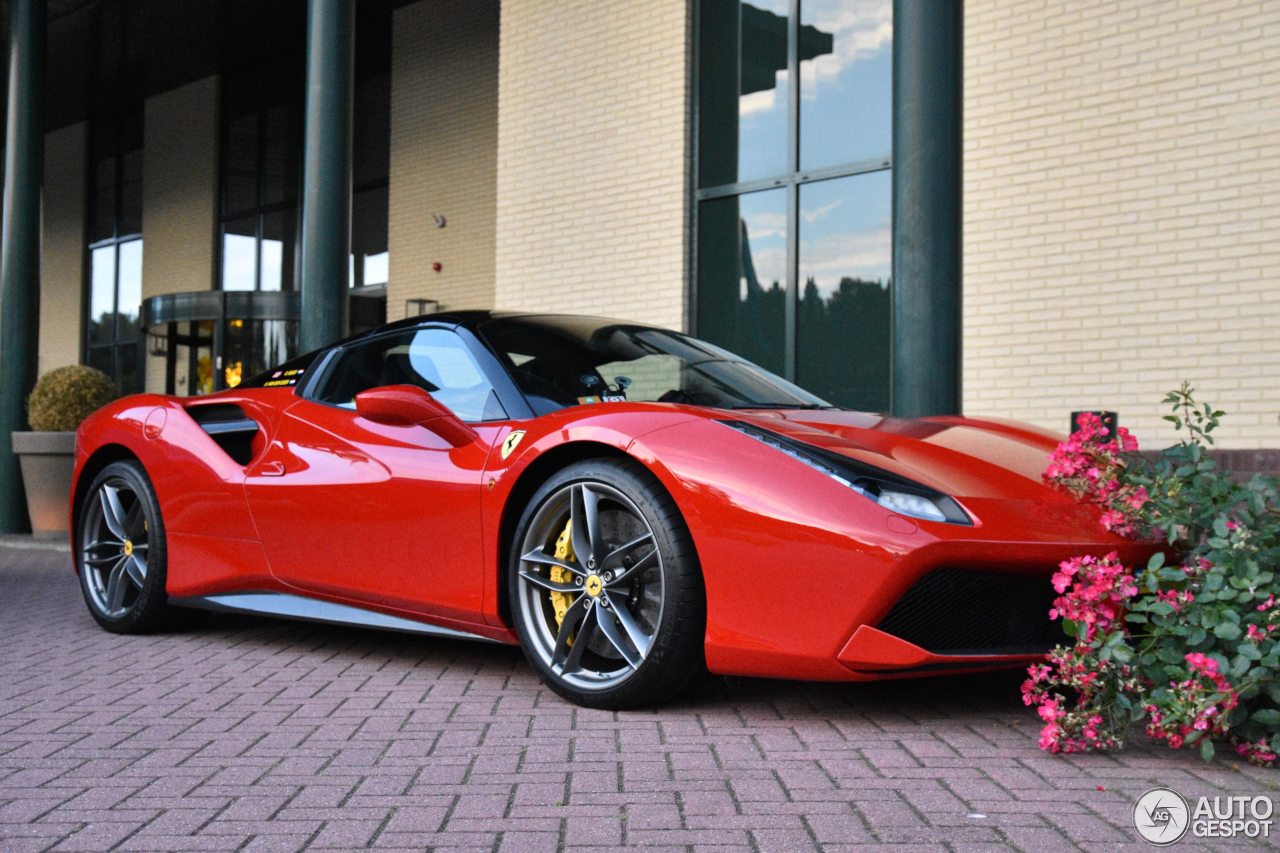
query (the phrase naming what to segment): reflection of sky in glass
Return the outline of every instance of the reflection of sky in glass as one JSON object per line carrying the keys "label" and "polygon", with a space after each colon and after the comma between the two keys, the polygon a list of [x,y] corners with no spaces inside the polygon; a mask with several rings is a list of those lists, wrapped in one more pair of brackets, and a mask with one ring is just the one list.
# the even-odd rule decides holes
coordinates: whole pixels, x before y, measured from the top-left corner
{"label": "reflection of sky in glass", "polygon": [[142,275],[142,240],[133,240],[119,245],[119,283],[118,312],[135,320],[140,312]]}
{"label": "reflection of sky in glass", "polygon": [[801,64],[800,140],[802,168],[813,168],[866,159],[889,157],[891,140],[892,0],[801,0],[801,25],[809,25],[834,36],[834,51]]}
{"label": "reflection of sky in glass", "polygon": [[106,314],[111,314],[114,310],[115,292],[114,294],[116,246],[110,245],[92,250],[91,263],[91,319],[96,320]]}
{"label": "reflection of sky in glass", "polygon": [[262,291],[276,291],[282,289],[283,249],[283,241],[265,238],[261,241],[262,263]]}
{"label": "reflection of sky in glass", "polygon": [[846,277],[887,283],[890,275],[891,255],[891,172],[884,171],[802,185],[800,194],[799,281],[801,289],[809,278],[813,278],[821,293],[826,296]]}
{"label": "reflection of sky in glass", "polygon": [[[787,130],[789,81],[784,62],[783,67],[776,72],[774,87],[739,96],[739,157],[738,180],[743,181],[784,173],[787,169]],[[789,3],[785,0],[753,0],[750,4],[742,3],[776,15],[785,21],[788,16]],[[752,44],[750,33],[743,31],[742,36],[742,60],[745,64],[753,54],[759,55],[767,50],[766,46]]]}
{"label": "reflection of sky in glass", "polygon": [[376,254],[366,255],[364,261],[364,285],[370,285],[383,284],[389,282],[389,253],[384,251]]}
{"label": "reflection of sky in glass", "polygon": [[[359,286],[369,286],[389,283],[389,252],[384,251],[376,254],[367,254],[363,256],[363,276]],[[353,287],[357,286],[355,275],[355,255],[348,255],[348,286]]]}
{"label": "reflection of sky in glass", "polygon": [[252,236],[227,233],[224,235],[223,254],[223,290],[253,290],[255,286],[256,258],[256,239]]}
{"label": "reflection of sky in glass", "polygon": [[[747,194],[740,197],[740,215],[746,226],[751,260],[759,287],[764,290],[770,290],[776,281],[782,287],[786,280],[786,203],[784,191],[779,189]],[[748,271],[743,269],[740,284],[740,298],[745,300],[749,284],[747,276]]]}

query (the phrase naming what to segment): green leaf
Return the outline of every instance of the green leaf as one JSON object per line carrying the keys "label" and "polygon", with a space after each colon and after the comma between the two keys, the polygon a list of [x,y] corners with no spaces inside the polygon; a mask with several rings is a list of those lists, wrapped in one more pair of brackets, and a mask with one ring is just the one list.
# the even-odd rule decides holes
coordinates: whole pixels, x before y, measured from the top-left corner
{"label": "green leaf", "polygon": [[1213,523],[1213,529],[1216,535],[1225,539],[1230,535],[1227,527],[1226,520],[1223,516],[1218,516]]}
{"label": "green leaf", "polygon": [[1269,699],[1276,704],[1280,704],[1280,682],[1272,681],[1266,684],[1264,688]]}
{"label": "green leaf", "polygon": [[1262,655],[1258,648],[1251,642],[1247,640],[1236,647],[1238,656],[1245,658],[1250,661],[1259,661]]}
{"label": "green leaf", "polygon": [[1265,726],[1272,727],[1280,725],[1280,710],[1272,708],[1265,708],[1255,711],[1250,718],[1252,721]]}
{"label": "green leaf", "polygon": [[1160,569],[1165,564],[1165,553],[1162,551],[1158,551],[1150,557],[1147,565],[1147,569],[1152,571]]}
{"label": "green leaf", "polygon": [[1206,761],[1212,760],[1214,753],[1214,747],[1213,743],[1210,739],[1206,738],[1200,741],[1199,751],[1201,758]]}
{"label": "green leaf", "polygon": [[1219,638],[1227,641],[1231,641],[1240,637],[1242,633],[1238,625],[1229,621],[1225,621],[1214,627],[1213,632]]}
{"label": "green leaf", "polygon": [[1207,636],[1207,632],[1202,628],[1197,626],[1192,628],[1187,635],[1187,644],[1190,646],[1196,646],[1203,642]]}

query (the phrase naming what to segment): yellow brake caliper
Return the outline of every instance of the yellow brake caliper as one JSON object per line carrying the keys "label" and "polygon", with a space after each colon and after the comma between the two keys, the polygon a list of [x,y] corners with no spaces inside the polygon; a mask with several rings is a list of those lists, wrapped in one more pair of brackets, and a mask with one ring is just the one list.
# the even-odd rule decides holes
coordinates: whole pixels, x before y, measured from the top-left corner
{"label": "yellow brake caliper", "polygon": [[[563,562],[568,562],[575,559],[572,546],[572,518],[566,522],[565,528],[558,537],[554,554],[555,558]],[[557,627],[561,626],[568,609],[572,602],[571,594],[552,591],[550,595],[557,622]],[[548,575],[552,581],[558,583],[570,583],[573,577],[571,572],[558,566],[552,566]]]}

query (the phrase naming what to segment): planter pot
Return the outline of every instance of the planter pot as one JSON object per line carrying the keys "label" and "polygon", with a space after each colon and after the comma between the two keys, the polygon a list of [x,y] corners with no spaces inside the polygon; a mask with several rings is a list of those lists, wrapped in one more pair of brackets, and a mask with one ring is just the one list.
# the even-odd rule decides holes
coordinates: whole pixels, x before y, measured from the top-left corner
{"label": "planter pot", "polygon": [[74,464],[75,432],[20,432],[16,431],[12,433],[12,449],[19,459],[33,534],[40,537],[55,537],[68,534],[70,488]]}

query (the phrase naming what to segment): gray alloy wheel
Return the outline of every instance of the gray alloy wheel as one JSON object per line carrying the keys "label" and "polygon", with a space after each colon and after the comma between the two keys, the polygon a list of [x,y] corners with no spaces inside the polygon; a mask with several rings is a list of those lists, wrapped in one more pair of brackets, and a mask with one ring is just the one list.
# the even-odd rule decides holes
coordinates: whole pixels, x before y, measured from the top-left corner
{"label": "gray alloy wheel", "polygon": [[647,472],[630,462],[598,460],[571,466],[545,484],[526,509],[513,549],[510,594],[513,623],[528,657],[553,689],[577,703],[597,707],[620,708],[657,703],[679,691],[702,666],[701,642],[706,618],[701,579],[689,536],[670,498]]}
{"label": "gray alloy wheel", "polygon": [[165,593],[165,538],[159,510],[150,481],[138,462],[122,461],[107,466],[95,478],[80,506],[77,555],[82,590],[91,615],[107,630],[118,633],[143,633],[160,627],[170,613]]}

